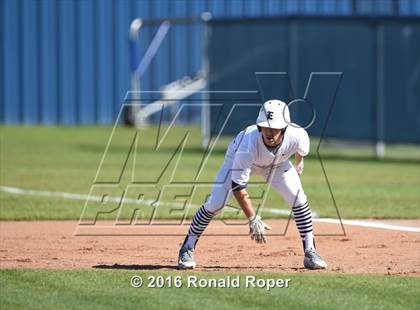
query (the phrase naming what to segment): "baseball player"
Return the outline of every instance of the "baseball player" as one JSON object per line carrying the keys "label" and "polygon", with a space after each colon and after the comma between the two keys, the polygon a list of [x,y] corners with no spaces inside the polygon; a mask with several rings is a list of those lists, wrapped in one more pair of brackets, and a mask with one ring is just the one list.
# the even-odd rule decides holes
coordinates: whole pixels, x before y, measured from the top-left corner
{"label": "baseball player", "polygon": [[[178,265],[179,269],[191,269],[196,266],[194,255],[196,243],[215,214],[221,211],[229,199],[233,195],[249,220],[250,238],[258,243],[266,243],[265,230],[271,229],[254,210],[246,188],[251,174],[261,175],[274,189],[280,193],[292,209],[297,227],[303,242],[304,254],[304,267],[310,269],[325,269],[328,265],[316,251],[313,232],[311,211],[299,177],[303,173],[304,163],[303,159],[309,152],[309,138],[307,132],[296,124],[291,123],[288,106],[280,100],[269,100],[262,105],[255,125],[249,126],[238,134],[229,145],[226,153],[224,162],[217,175],[208,201],[198,210],[194,216],[187,235],[179,252]],[[293,166],[289,159],[293,154],[296,158]]]}

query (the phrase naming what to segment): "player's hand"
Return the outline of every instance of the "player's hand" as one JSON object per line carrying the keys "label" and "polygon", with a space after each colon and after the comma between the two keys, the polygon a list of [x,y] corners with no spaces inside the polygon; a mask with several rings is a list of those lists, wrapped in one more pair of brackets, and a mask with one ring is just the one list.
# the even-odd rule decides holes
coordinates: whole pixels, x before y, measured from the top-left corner
{"label": "player's hand", "polygon": [[266,243],[266,239],[265,230],[269,230],[272,228],[271,227],[264,223],[259,215],[255,215],[254,217],[250,217],[249,220],[249,226],[250,230],[249,233],[251,237],[251,239],[256,241],[258,243]]}
{"label": "player's hand", "polygon": [[297,164],[295,166],[296,172],[297,170],[298,175],[301,175],[303,172],[304,167],[304,163],[303,160],[301,161]]}

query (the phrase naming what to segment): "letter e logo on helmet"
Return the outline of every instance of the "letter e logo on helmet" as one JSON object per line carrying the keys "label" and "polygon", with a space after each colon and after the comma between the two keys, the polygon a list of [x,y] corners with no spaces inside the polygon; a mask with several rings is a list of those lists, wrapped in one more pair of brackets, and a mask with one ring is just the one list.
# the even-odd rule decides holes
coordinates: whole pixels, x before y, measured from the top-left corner
{"label": "letter e logo on helmet", "polygon": [[289,110],[287,104],[280,100],[269,100],[262,105],[260,110],[256,121],[256,125],[262,127],[278,129],[283,129],[289,125],[291,121],[290,120],[290,115]]}

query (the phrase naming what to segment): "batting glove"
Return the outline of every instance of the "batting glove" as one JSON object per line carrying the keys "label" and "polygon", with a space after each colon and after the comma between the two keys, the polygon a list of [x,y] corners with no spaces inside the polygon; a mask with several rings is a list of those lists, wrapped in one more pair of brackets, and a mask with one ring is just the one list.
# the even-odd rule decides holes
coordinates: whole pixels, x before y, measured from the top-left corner
{"label": "batting glove", "polygon": [[266,241],[265,230],[269,230],[272,228],[271,227],[264,223],[259,215],[255,215],[255,216],[249,218],[249,226],[250,230],[249,233],[251,237],[251,239],[256,241],[256,242],[260,244],[262,243],[266,243]]}
{"label": "batting glove", "polygon": [[295,166],[296,172],[297,170],[298,175],[301,175],[303,172],[304,167],[304,163],[302,159],[302,161],[296,165]]}

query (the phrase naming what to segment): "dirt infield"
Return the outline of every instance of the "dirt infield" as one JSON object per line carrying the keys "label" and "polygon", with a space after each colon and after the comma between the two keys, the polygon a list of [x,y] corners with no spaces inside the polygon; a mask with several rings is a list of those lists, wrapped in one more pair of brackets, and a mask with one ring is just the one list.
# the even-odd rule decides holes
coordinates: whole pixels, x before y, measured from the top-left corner
{"label": "dirt infield", "polygon": [[[118,233],[134,233],[126,227],[115,227],[109,222],[99,222],[95,227],[87,226],[77,232],[85,236],[74,236],[78,223],[74,221],[37,221],[0,222],[0,268],[50,268],[57,269],[88,268],[106,268],[144,270],[168,270],[175,269],[178,249],[188,228],[187,225],[169,225],[137,226],[135,233],[143,236],[114,236]],[[328,270],[316,272],[384,274],[420,276],[420,233],[351,226],[345,226],[346,236],[342,234],[339,224],[315,223],[315,233],[331,235],[317,237],[317,248],[329,264]],[[287,220],[269,220],[269,224],[273,227],[266,245],[259,245],[250,240],[249,236],[232,236],[231,234],[247,234],[246,225],[227,225],[219,221],[214,221],[199,242],[196,254],[198,270],[232,272],[249,271],[286,272],[307,272],[302,267],[303,256],[301,242],[293,221],[289,226],[286,232]],[[382,221],[396,225],[420,227],[419,220]],[[91,233],[104,233],[108,236],[86,236]],[[97,230],[98,225],[104,227],[104,231]],[[225,233],[224,236],[210,236]]]}

